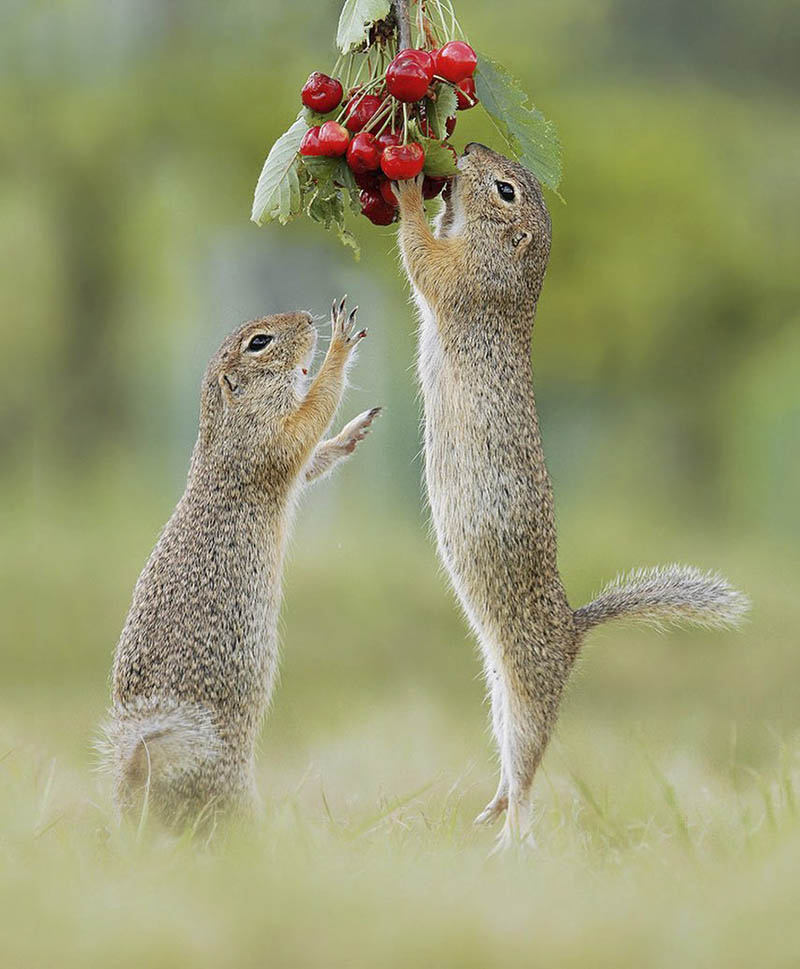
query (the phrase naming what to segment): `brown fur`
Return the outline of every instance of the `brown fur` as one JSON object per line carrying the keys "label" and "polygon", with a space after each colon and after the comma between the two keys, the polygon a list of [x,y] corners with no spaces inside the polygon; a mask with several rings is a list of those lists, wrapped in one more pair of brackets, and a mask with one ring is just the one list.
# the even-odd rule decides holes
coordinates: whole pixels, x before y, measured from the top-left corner
{"label": "brown fur", "polygon": [[[425,470],[428,495],[440,554],[482,649],[492,705],[493,727],[500,754],[501,776],[497,794],[477,820],[493,821],[507,811],[503,841],[529,832],[529,790],[555,723],[560,699],[587,629],[607,619],[625,616],[722,624],[735,622],[746,608],[746,600],[723,581],[676,565],[611,585],[594,603],[572,612],[558,572],[552,489],[545,464],[531,379],[530,350],[531,331],[550,252],[551,223],[538,181],[523,167],[481,145],[468,145],[434,234],[426,220],[419,183],[407,182],[395,186],[400,205],[399,244],[420,313],[419,374],[424,404]],[[502,199],[497,182],[508,182],[515,190],[513,202]]]}
{"label": "brown fur", "polygon": [[[106,728],[105,755],[114,779],[115,797],[120,809],[142,809],[143,798],[162,819],[175,825],[224,810],[250,813],[255,805],[254,760],[256,737],[272,691],[278,656],[277,630],[283,558],[295,500],[303,483],[324,474],[364,437],[378,409],[362,414],[334,439],[319,444],[340,402],[353,349],[367,331],[354,331],[355,311],[346,319],[343,302],[333,310],[331,344],[318,374],[304,394],[302,373],[312,354],[317,334],[307,313],[290,313],[254,320],[233,331],[210,362],[203,381],[199,430],[185,490],[136,584],[132,603],[115,655],[112,678],[112,708]],[[253,352],[249,341],[262,333],[273,339],[265,348]]]}

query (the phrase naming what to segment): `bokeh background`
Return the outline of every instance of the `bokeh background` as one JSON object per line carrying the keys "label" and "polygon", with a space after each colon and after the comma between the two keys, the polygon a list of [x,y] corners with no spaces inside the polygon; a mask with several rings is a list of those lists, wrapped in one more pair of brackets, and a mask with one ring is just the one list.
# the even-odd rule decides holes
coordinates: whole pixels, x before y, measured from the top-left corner
{"label": "bokeh background", "polygon": [[[468,825],[493,789],[495,771],[476,653],[437,565],[421,495],[413,317],[391,230],[353,223],[364,250],[360,264],[314,223],[258,229],[248,221],[253,188],[269,145],[293,120],[306,74],[332,66],[339,2],[136,0],[5,0],[0,18],[0,774],[0,959],[3,965],[454,965],[796,965],[800,827],[797,820],[800,683],[800,515],[800,13],[794,0],[551,0],[459,1],[459,21],[475,45],[506,65],[559,128],[565,156],[564,205],[550,196],[555,244],[532,344],[538,403],[556,496],[564,582],[576,607],[621,569],[675,560],[720,569],[753,597],[752,620],[741,633],[656,632],[608,627],[593,636],[565,702],[559,733],[538,779],[539,850],[531,857],[485,861],[492,837]],[[180,493],[196,428],[199,377],[222,336],[247,317],[298,307],[322,314],[346,291],[370,329],[341,418],[381,403],[386,414],[346,468],[308,494],[299,514],[285,586],[282,678],[264,734],[259,777],[267,808],[263,830],[218,852],[108,831],[107,786],[93,771],[92,738],[107,701],[107,672],[137,574]],[[454,143],[498,140],[480,110],[460,115]]]}

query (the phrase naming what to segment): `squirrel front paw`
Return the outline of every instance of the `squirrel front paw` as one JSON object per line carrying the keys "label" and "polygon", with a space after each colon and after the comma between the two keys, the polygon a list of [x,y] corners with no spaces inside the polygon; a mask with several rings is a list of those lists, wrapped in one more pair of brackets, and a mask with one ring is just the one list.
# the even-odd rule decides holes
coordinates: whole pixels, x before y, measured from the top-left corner
{"label": "squirrel front paw", "polygon": [[333,301],[331,313],[331,348],[338,348],[349,354],[355,347],[367,334],[367,328],[356,331],[356,322],[358,309],[357,305],[348,315],[346,309],[346,294],[339,302]]}
{"label": "squirrel front paw", "polygon": [[337,443],[347,455],[352,453],[359,442],[365,438],[373,422],[382,411],[382,407],[374,407],[358,416],[346,425],[336,438]]}
{"label": "squirrel front paw", "polygon": [[420,174],[414,178],[392,182],[392,191],[397,199],[401,215],[405,212],[416,209],[420,210],[424,210],[424,202],[422,192],[422,188],[424,176]]}

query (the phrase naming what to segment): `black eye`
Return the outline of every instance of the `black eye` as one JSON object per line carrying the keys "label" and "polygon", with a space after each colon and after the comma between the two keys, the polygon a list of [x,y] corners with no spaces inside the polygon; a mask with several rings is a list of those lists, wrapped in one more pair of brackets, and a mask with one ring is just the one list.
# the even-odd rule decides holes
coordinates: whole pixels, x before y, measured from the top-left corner
{"label": "black eye", "polygon": [[253,336],[248,344],[247,349],[250,352],[258,352],[272,342],[273,336],[269,334],[260,333]]}
{"label": "black eye", "polygon": [[496,186],[498,193],[503,200],[509,202],[513,201],[515,197],[515,188],[509,183],[500,180],[496,181]]}

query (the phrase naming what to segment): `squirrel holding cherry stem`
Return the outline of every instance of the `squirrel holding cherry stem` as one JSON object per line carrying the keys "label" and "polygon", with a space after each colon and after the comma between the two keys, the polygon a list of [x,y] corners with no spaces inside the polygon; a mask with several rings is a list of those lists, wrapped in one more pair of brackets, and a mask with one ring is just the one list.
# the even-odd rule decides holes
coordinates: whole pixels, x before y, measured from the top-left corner
{"label": "squirrel holding cherry stem", "polygon": [[248,322],[229,335],[209,364],[202,385],[200,424],[185,490],[137,582],[129,613],[116,650],[112,675],[113,704],[100,748],[114,783],[114,799],[121,813],[152,811],[169,826],[211,824],[220,812],[249,815],[257,804],[253,759],[257,734],[271,695],[277,664],[277,633],[283,558],[294,507],[303,485],[324,476],[362,441],[380,409],[375,407],[351,421],[337,436],[321,441],[340,403],[354,349],[367,332],[355,329],[356,309],[347,316],[343,300],[333,306],[331,342],[326,357],[306,392],[305,379],[317,336],[309,313],[285,313]]}
{"label": "squirrel holding cherry stem", "polygon": [[400,208],[399,247],[419,312],[418,374],[424,403],[425,479],[439,553],[481,648],[491,702],[493,731],[501,759],[497,793],[475,821],[488,824],[505,814],[501,845],[530,835],[530,788],[553,729],[561,697],[586,634],[604,621],[629,618],[660,624],[685,622],[708,626],[736,626],[748,609],[748,600],[719,576],[679,565],[640,570],[614,580],[592,603],[571,609],[558,570],[552,488],[545,464],[531,378],[530,339],[551,246],[551,222],[538,180],[521,165],[477,143],[471,143],[458,161],[459,173],[445,191],[443,208],[432,231],[424,211],[420,179],[392,183]]}

